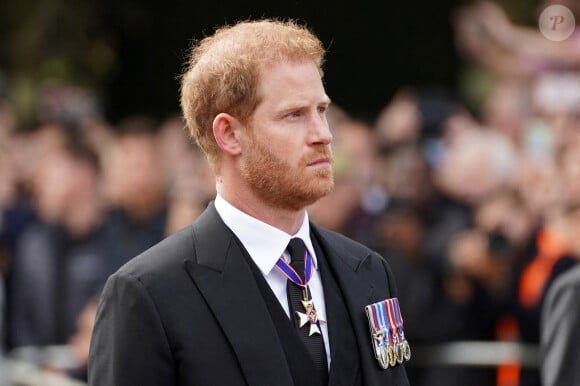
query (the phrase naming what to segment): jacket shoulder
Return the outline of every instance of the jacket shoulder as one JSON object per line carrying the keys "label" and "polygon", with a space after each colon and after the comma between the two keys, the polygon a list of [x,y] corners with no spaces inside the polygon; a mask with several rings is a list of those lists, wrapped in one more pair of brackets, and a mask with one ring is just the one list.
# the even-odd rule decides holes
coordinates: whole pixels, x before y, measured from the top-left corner
{"label": "jacket shoulder", "polygon": [[145,251],[131,259],[120,268],[115,274],[119,276],[131,276],[138,279],[145,279],[152,276],[158,276],[174,270],[178,267],[182,267],[184,262],[187,258],[191,259],[193,255],[193,234],[192,227],[189,226],[169,236]]}

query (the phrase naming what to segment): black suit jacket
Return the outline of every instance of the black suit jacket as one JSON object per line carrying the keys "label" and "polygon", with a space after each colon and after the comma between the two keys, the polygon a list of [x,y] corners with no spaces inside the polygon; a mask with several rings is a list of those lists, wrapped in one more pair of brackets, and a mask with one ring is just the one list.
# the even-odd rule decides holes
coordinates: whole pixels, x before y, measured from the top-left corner
{"label": "black suit jacket", "polygon": [[[101,297],[91,344],[89,363],[89,386],[172,386],[176,385],[205,386],[293,386],[293,381],[283,349],[263,298],[235,236],[223,222],[212,203],[193,225],[171,236],[129,262],[109,278]],[[365,247],[340,235],[312,225],[312,229],[332,268],[350,314],[359,349],[363,383],[368,386],[409,385],[403,366],[383,370],[374,358],[368,325],[364,310],[365,305],[396,295],[392,274],[383,258]],[[342,347],[339,333],[330,336],[331,354],[331,384],[349,384],[341,377],[332,377],[333,369],[341,366],[340,352],[353,348]]]}

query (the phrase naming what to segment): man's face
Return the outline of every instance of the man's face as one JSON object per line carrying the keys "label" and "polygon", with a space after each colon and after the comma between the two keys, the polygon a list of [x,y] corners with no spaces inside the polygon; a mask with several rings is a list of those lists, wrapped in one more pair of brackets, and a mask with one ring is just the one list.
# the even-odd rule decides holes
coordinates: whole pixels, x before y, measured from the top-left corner
{"label": "man's face", "polygon": [[71,159],[60,150],[56,150],[45,156],[35,175],[34,186],[35,199],[37,208],[40,215],[44,220],[51,222],[58,222],[62,221],[72,192],[73,181],[75,173]]}
{"label": "man's face", "polygon": [[311,204],[331,191],[333,187],[331,142],[332,138],[326,118],[326,111],[330,101],[325,92],[318,69],[313,63],[301,62],[297,63],[281,63],[263,68],[258,89],[261,101],[248,123],[247,134],[244,138],[241,160],[241,173],[252,191],[262,200],[274,207],[289,210],[299,210]]}

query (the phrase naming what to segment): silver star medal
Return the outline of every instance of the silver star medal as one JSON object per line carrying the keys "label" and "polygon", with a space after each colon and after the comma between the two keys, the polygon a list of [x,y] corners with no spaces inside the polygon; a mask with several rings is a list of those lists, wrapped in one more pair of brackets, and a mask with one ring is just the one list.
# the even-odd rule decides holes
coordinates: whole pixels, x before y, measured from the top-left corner
{"label": "silver star medal", "polygon": [[312,336],[314,334],[322,334],[317,323],[319,321],[324,321],[319,318],[317,314],[312,300],[302,300],[301,302],[306,312],[302,313],[297,311],[296,312],[299,318],[299,327],[301,328],[308,323],[310,324],[309,336]]}

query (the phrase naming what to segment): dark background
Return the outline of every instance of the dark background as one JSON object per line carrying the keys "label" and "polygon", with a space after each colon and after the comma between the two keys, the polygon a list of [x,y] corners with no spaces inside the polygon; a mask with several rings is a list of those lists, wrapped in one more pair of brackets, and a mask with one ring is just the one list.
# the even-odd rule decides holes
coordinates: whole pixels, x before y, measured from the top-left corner
{"label": "dark background", "polygon": [[34,115],[34,99],[42,85],[55,81],[78,84],[93,90],[101,100],[106,117],[114,123],[127,115],[145,113],[161,119],[179,110],[178,98],[179,78],[191,41],[212,33],[215,27],[243,19],[267,17],[293,18],[308,25],[321,39],[328,50],[325,72],[327,92],[334,102],[356,117],[371,122],[399,87],[411,85],[421,88],[436,86],[452,90],[456,88],[460,61],[455,51],[450,19],[456,1],[442,0],[425,2],[407,1],[269,1],[261,0],[245,1],[223,0],[189,1],[137,1],[21,0],[0,3],[0,89],[10,96],[23,119]]}
{"label": "dark background", "polygon": [[119,36],[120,67],[111,78],[107,96],[107,110],[113,119],[128,113],[142,112],[163,114],[177,109],[178,87],[176,76],[180,73],[191,38],[200,38],[210,33],[216,26],[246,18],[271,17],[290,17],[306,23],[321,39],[328,51],[325,67],[325,81],[328,93],[335,103],[357,117],[372,120],[380,108],[386,104],[396,89],[404,85],[432,86],[437,85],[453,88],[458,64],[454,49],[449,15],[452,8],[451,1],[436,1],[419,4],[410,1],[354,2],[326,2],[292,1],[279,3],[272,1],[229,1],[220,0],[201,3],[191,2],[178,2],[170,7],[159,1],[140,2],[139,13],[127,8],[111,7],[106,19],[110,21],[109,27]]}

